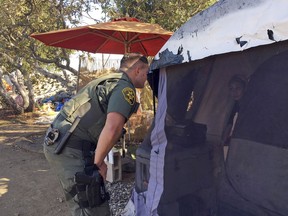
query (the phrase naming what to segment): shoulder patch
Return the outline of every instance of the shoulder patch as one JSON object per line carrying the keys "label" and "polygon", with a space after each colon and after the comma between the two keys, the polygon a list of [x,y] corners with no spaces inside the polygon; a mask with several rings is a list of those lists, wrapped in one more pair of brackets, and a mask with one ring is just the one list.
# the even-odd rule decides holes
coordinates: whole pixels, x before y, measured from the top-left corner
{"label": "shoulder patch", "polygon": [[135,101],[135,93],[133,89],[129,87],[127,87],[122,90],[122,91],[124,98],[130,105],[134,105]]}

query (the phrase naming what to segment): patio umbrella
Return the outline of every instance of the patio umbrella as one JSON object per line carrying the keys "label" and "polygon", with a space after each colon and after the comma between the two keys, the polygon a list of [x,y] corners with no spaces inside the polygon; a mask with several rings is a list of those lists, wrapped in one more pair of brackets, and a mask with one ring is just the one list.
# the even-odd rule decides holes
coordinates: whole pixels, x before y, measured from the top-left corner
{"label": "patio umbrella", "polygon": [[124,18],[116,19],[110,22],[101,23],[79,27],[48,32],[44,33],[35,33],[30,36],[49,46],[52,46],[96,53],[123,54],[133,52],[138,52],[148,56],[155,56],[157,53],[170,37],[173,33],[165,30],[156,24],[144,23],[135,18],[124,17]]}

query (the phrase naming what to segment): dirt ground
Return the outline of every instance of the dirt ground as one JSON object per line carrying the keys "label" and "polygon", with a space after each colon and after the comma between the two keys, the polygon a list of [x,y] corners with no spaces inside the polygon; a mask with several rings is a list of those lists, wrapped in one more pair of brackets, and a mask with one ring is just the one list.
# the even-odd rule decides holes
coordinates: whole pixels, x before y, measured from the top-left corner
{"label": "dirt ground", "polygon": [[0,110],[0,215],[7,216],[65,216],[70,215],[69,211],[64,201],[64,197],[58,180],[50,169],[42,151],[42,141],[48,124],[35,124],[34,121],[37,116],[31,115],[24,115],[20,117],[16,117],[10,113]]}

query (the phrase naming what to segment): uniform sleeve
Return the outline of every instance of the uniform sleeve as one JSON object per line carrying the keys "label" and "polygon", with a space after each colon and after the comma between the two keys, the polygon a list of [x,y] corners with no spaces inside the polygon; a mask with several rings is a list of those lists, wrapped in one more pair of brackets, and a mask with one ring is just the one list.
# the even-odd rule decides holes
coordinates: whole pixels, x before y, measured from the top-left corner
{"label": "uniform sleeve", "polygon": [[118,84],[113,90],[111,95],[109,99],[108,105],[107,114],[111,112],[116,112],[121,114],[128,120],[131,115],[132,115],[134,107],[136,102],[136,98],[135,89],[134,89],[129,86],[121,84]]}

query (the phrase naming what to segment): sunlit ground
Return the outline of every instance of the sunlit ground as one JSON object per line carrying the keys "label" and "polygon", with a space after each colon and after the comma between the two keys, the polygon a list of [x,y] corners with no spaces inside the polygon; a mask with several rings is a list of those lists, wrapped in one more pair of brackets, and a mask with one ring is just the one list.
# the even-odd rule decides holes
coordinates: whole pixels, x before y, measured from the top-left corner
{"label": "sunlit ground", "polygon": [[49,170],[36,170],[38,171],[33,171],[36,172],[47,172]]}
{"label": "sunlit ground", "polygon": [[29,141],[29,139],[35,137],[33,136],[38,136],[43,134],[47,127],[46,125],[34,125],[22,124],[12,123],[8,121],[1,121],[0,119],[0,144],[7,145],[11,145],[17,141],[21,140],[25,140]]}
{"label": "sunlit ground", "polygon": [[1,197],[8,192],[8,183],[10,180],[11,179],[5,178],[0,178],[0,197]]}

